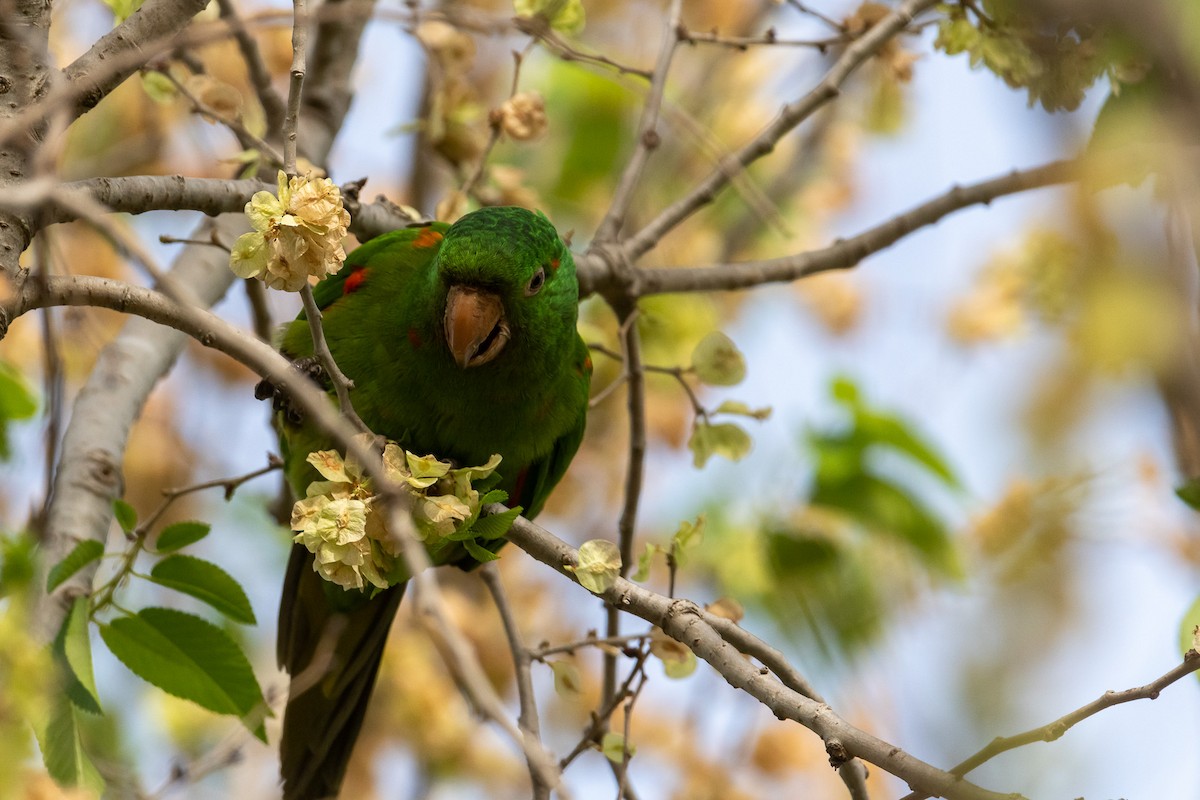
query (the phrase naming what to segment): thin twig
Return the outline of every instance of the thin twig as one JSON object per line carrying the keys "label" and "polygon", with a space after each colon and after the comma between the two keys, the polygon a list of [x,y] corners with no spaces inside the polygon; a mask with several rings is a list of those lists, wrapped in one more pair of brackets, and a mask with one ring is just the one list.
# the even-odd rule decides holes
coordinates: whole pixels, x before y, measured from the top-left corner
{"label": "thin twig", "polygon": [[[1193,649],[1186,653],[1182,662],[1157,679],[1145,685],[1121,691],[1108,691],[1089,703],[1049,723],[1012,736],[998,737],[973,755],[951,769],[950,773],[957,776],[963,776],[1002,753],[1037,742],[1051,742],[1057,740],[1076,724],[1112,706],[1143,699],[1157,700],[1162,690],[1186,676],[1200,669],[1200,653]],[[901,800],[925,800],[930,794],[920,791],[913,791]]]}
{"label": "thin twig", "polygon": [[[645,399],[645,387],[637,320],[638,314],[636,305],[631,301],[620,313],[622,317],[620,335],[628,387],[627,402],[630,430],[623,508],[618,523],[618,545],[621,561],[620,575],[625,578],[632,566],[633,542],[642,487],[646,444]],[[604,669],[602,695],[606,702],[613,700],[616,681],[616,658],[606,653],[604,659]],[[606,610],[606,637],[620,636],[620,610],[610,604]]]}
{"label": "thin twig", "polygon": [[344,417],[362,432],[369,432],[369,429],[354,410],[350,394],[354,384],[341,370],[336,363],[330,350],[321,325],[321,312],[314,299],[311,286],[306,283],[301,289],[300,294],[313,343],[314,351],[331,382],[338,400],[340,410]]}
{"label": "thin twig", "polygon": [[273,87],[270,75],[257,42],[249,33],[232,0],[217,0],[221,18],[228,22],[242,55],[249,76],[265,115],[267,131],[272,132],[280,130],[284,118],[285,110],[283,101]]}
{"label": "thin twig", "polygon": [[278,167],[283,165],[283,156],[276,148],[249,130],[240,119],[226,116],[209,106],[193,93],[167,69],[160,69],[160,73],[166,76],[176,89],[193,107],[193,112],[209,119],[229,129],[238,140],[240,145],[246,149],[253,148],[258,150],[262,157],[274,166]]}
{"label": "thin twig", "polygon": [[289,175],[295,175],[297,154],[299,118],[302,91],[306,72],[307,24],[306,0],[293,0],[293,21],[292,42],[293,54],[290,74],[289,91],[283,129],[283,169]]}
{"label": "thin twig", "polygon": [[608,211],[596,230],[593,241],[601,243],[615,240],[619,235],[634,194],[650,155],[662,143],[657,128],[666,83],[674,53],[680,41],[675,32],[680,25],[682,0],[672,0],[661,39],[660,50],[640,119],[635,150],[628,161],[616,189]]}
{"label": "thin twig", "polygon": [[822,53],[832,47],[842,44],[850,40],[845,34],[818,39],[787,39],[779,38],[773,27],[758,36],[723,36],[715,31],[707,32],[692,31],[681,26],[676,30],[679,40],[688,44],[712,44],[744,51],[754,46],[774,46],[812,48]]}
{"label": "thin twig", "polygon": [[840,94],[842,84],[864,62],[911,22],[915,15],[935,5],[938,0],[906,0],[847,47],[841,56],[819,84],[802,98],[781,108],[776,117],[753,139],[729,157],[685,196],[669,206],[625,244],[625,255],[633,262],[659,243],[665,235],[698,210],[715,199],[718,192],[729,183],[732,175],[741,173],[751,164],[772,151],[779,140],[817,110]]}
{"label": "thin twig", "polygon": [[224,492],[224,500],[229,501],[240,486],[249,481],[282,468],[283,462],[275,454],[268,454],[268,462],[265,466],[238,476],[207,481],[179,488],[167,488],[162,490],[163,500],[160,504],[133,532],[135,536],[143,536],[153,529],[159,520],[175,501],[187,495],[212,488],[222,488]]}
{"label": "thin twig", "polygon": [[[533,690],[531,670],[532,657],[523,640],[496,565],[492,562],[483,565],[479,572],[492,597],[501,619],[513,658],[515,676],[520,708],[518,724],[523,734],[542,747],[536,697]],[[542,773],[533,761],[528,760],[534,800],[549,800],[551,787],[542,779]]]}
{"label": "thin twig", "polygon": [[613,637],[599,637],[592,635],[587,638],[564,644],[551,646],[547,644],[530,652],[530,659],[537,661],[543,661],[549,656],[561,653],[572,654],[581,649],[589,647],[611,647],[626,646],[635,642],[639,643],[649,637],[650,632],[638,634],[630,634]]}
{"label": "thin twig", "polygon": [[[490,133],[488,141],[467,178],[464,181],[459,191],[465,196],[470,196],[484,173],[491,154],[501,137],[502,129],[500,118],[493,113],[489,118]],[[522,64],[532,48],[534,43],[532,39],[523,52],[513,51],[512,55],[514,63],[513,73],[509,95],[510,100],[517,94]]]}
{"label": "thin twig", "polygon": [[513,21],[518,30],[545,44],[549,49],[563,61],[575,61],[602,66],[616,70],[619,74],[627,74],[650,80],[653,75],[650,71],[626,65],[616,61],[603,54],[597,53],[586,53],[574,47],[556,34],[541,16],[533,17],[517,17]]}

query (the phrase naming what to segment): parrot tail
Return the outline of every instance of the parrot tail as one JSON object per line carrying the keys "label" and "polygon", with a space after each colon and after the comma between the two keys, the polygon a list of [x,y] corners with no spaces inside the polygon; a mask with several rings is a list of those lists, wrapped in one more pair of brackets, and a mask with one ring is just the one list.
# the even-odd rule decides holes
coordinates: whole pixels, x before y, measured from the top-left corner
{"label": "parrot tail", "polygon": [[344,592],[326,581],[313,569],[313,555],[302,546],[294,546],[289,559],[280,609],[277,654],[280,666],[292,676],[284,717],[280,753],[284,800],[329,800],[337,796],[369,703],[390,627],[404,593],[405,584],[398,584],[369,599],[363,592]]}

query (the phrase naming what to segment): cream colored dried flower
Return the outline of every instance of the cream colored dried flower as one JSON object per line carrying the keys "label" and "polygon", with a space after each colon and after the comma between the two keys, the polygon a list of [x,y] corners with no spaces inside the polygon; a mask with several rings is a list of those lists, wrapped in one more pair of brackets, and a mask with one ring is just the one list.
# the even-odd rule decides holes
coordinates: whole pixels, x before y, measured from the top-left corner
{"label": "cream colored dried flower", "polygon": [[[184,79],[184,87],[191,94],[208,110],[224,119],[233,120],[240,118],[243,110],[243,96],[234,86],[205,74],[193,74]],[[217,120],[208,119],[211,124]]]}
{"label": "cream colored dried flower", "polygon": [[322,278],[339,270],[346,256],[342,243],[351,217],[343,206],[339,188],[330,179],[301,176],[290,178],[281,171],[278,176],[278,198],[265,190],[255,194],[244,210],[255,230],[238,238],[231,253],[231,268],[239,277],[262,279],[269,287],[289,291],[299,291],[311,277]]}
{"label": "cream colored dried flower", "polygon": [[466,72],[473,64],[476,52],[475,44],[472,37],[445,21],[429,20],[423,22],[417,27],[416,34],[419,41],[437,60],[443,71],[449,74],[460,74]]}
{"label": "cream colored dried flower", "polygon": [[540,94],[532,92],[517,94],[510,98],[495,112],[499,127],[507,135],[513,139],[522,141],[534,139],[544,134],[548,126],[544,101]]}

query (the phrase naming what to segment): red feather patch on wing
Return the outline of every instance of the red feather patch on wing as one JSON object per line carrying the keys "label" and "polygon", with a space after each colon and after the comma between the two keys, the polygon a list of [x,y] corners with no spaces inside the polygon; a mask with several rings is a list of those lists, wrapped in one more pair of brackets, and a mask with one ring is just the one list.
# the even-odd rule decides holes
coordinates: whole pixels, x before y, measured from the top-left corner
{"label": "red feather patch on wing", "polygon": [[426,228],[414,239],[412,245],[414,248],[423,249],[435,246],[443,240],[443,234],[431,228]]}
{"label": "red feather patch on wing", "polygon": [[343,284],[343,296],[357,291],[363,285],[367,278],[369,270],[364,267],[357,267],[346,278]]}

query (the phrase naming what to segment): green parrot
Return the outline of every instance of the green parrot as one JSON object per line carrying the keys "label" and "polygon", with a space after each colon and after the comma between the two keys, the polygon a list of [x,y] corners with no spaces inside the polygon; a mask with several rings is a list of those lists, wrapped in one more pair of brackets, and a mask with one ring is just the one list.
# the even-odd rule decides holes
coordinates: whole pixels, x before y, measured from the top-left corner
{"label": "green parrot", "polygon": [[[354,385],[351,396],[355,411],[372,431],[419,455],[429,453],[462,466],[484,464],[494,453],[502,455],[500,487],[528,518],[536,515],[566,470],[583,437],[592,367],[586,346],[576,331],[579,292],[573,258],[546,216],[517,207],[479,209],[450,225],[437,222],[384,234],[350,253],[342,270],[314,287],[333,359]],[[283,721],[281,769],[285,800],[308,800],[336,797],[370,699],[388,633],[405,589],[400,583],[371,597],[367,591],[341,588],[314,572],[314,555],[298,543],[292,548],[281,599],[276,656],[293,679]],[[301,419],[277,394],[277,416],[287,480],[298,498],[319,475],[305,459],[310,452],[336,448],[321,432]],[[283,328],[281,352],[298,363],[314,364],[308,324],[302,316]],[[313,680],[296,681],[320,649],[329,666]],[[440,560],[469,568],[477,562],[461,551]],[[268,384],[259,397],[273,393]]]}

